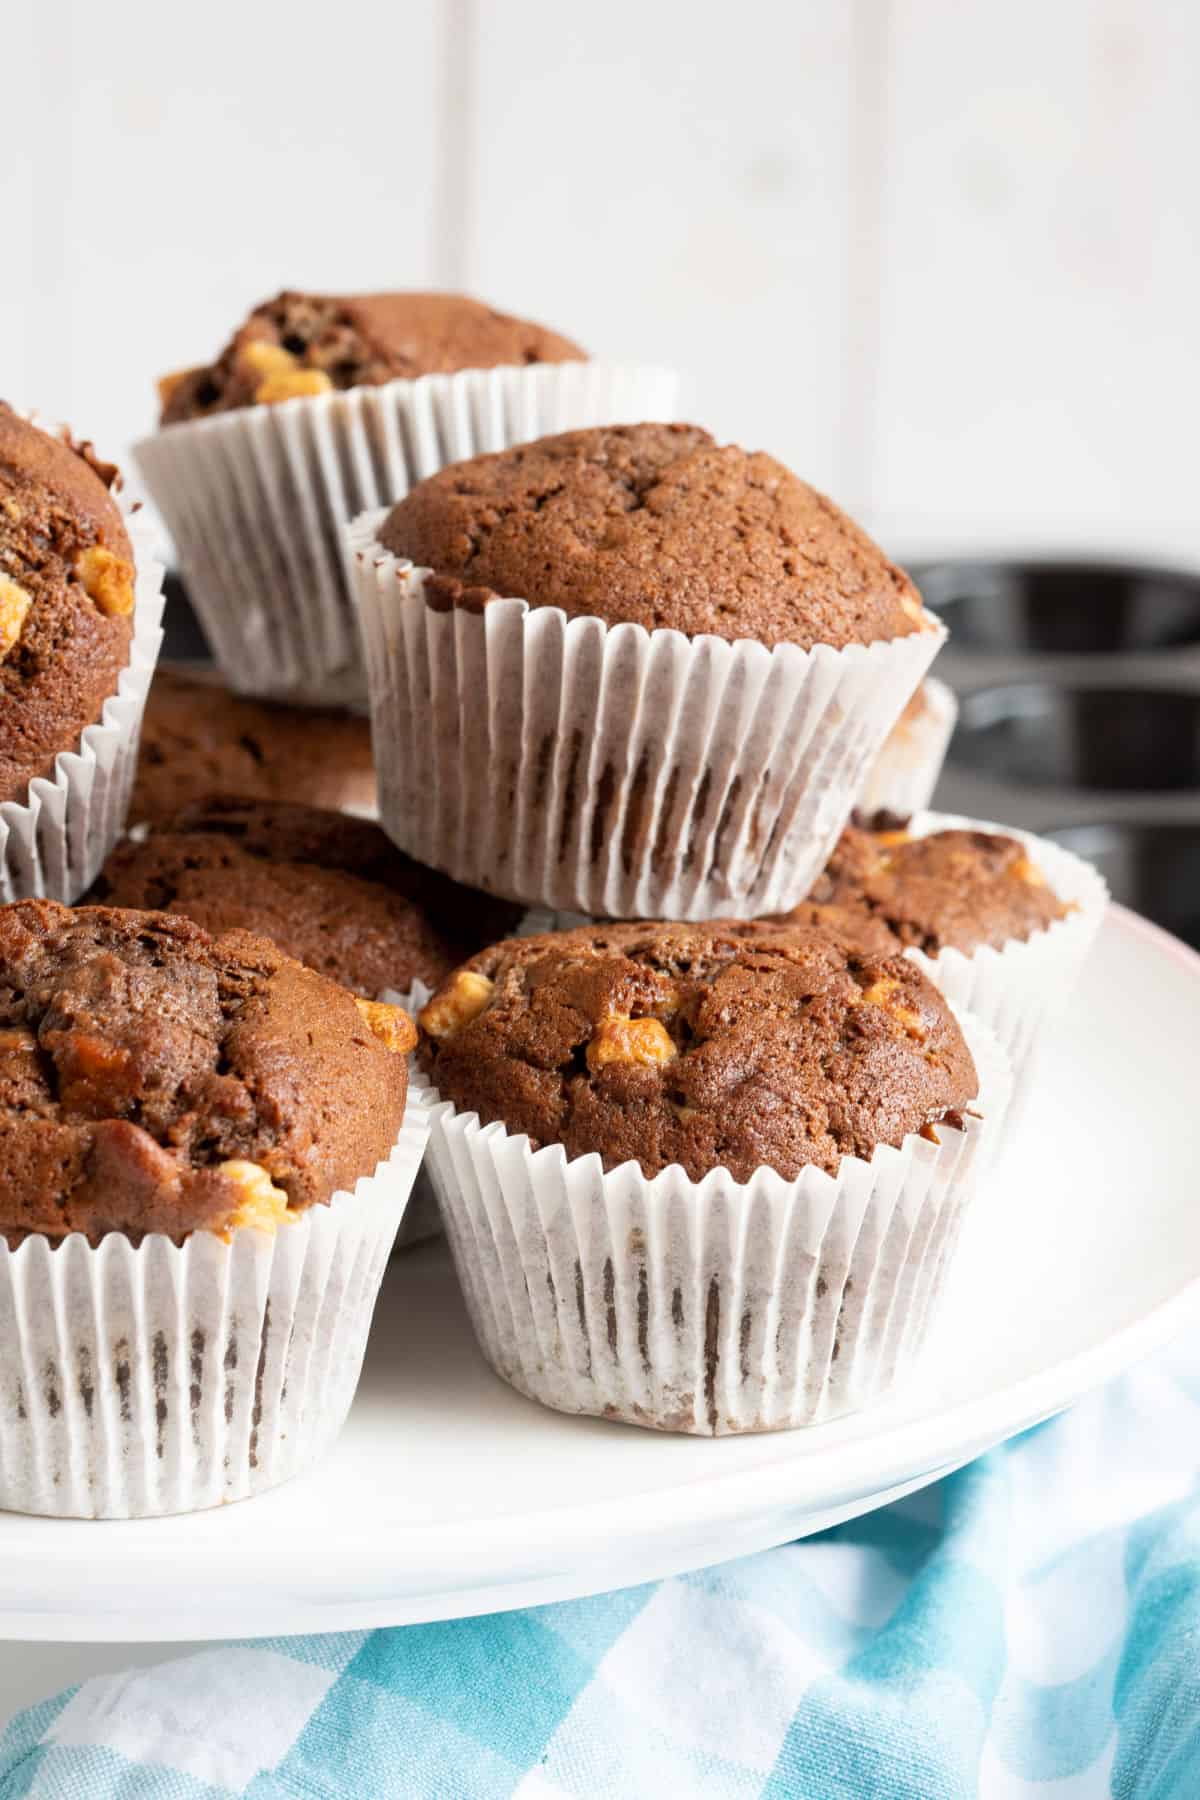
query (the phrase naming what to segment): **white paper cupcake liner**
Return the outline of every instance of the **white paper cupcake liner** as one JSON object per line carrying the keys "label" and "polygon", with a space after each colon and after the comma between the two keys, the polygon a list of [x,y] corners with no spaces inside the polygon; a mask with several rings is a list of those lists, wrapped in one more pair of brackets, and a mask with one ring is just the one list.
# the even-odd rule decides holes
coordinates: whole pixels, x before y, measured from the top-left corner
{"label": "white paper cupcake liner", "polygon": [[416,1093],[433,1117],[428,1162],[477,1339],[494,1370],[524,1394],[556,1410],[705,1435],[784,1429],[819,1422],[868,1405],[910,1372],[950,1272],[962,1218],[972,1192],[979,1152],[1006,1108],[1008,1062],[988,1029],[962,1017],[980,1079],[978,1117],[967,1116],[962,1132],[939,1126],[939,1146],[913,1134],[898,1149],[882,1145],[869,1160],[845,1157],[836,1178],[814,1167],[790,1183],[765,1167],[744,1185],[719,1168],[695,1184],[676,1165],[648,1181],[633,1162],[606,1174],[596,1154],[569,1160],[559,1144],[531,1151],[528,1139],[456,1109],[418,1076]]}
{"label": "white paper cupcake liner", "polygon": [[129,501],[116,494],[135,556],[135,603],[129,661],[119,677],[116,693],[105,700],[99,721],[83,728],[78,749],[57,754],[53,775],[30,780],[27,800],[0,802],[0,904],[37,896],[72,903],[91,885],[125,825],[136,767],[141,720],[162,639],[163,567],[155,558],[153,534]]}
{"label": "white paper cupcake liner", "polygon": [[941,624],[896,639],[840,649],[761,645],[567,616],[559,609],[499,598],[478,613],[425,605],[426,571],[388,554],[376,539],[382,512],[357,520],[351,531],[366,652],[382,823],[401,848],[459,881],[532,905],[609,917],[718,918],[782,910],[800,900],[823,865],[884,739],[946,636]]}
{"label": "white paper cupcake liner", "polygon": [[179,1246],[155,1233],[136,1247],[117,1233],[93,1247],[77,1233],[53,1249],[46,1238],[31,1237],[13,1251],[0,1240],[0,1337],[7,1349],[0,1372],[0,1509],[56,1516],[128,1518],[195,1510],[255,1495],[310,1467],[330,1447],[343,1425],[356,1388],[379,1284],[428,1137],[428,1108],[410,1100],[396,1146],[371,1176],[271,1233],[241,1228],[229,1240],[198,1230]]}
{"label": "white paper cupcake liner", "polygon": [[[403,1252],[442,1235],[442,1222],[435,1192],[423,1162],[417,1172],[409,1200],[394,1241],[394,1252]],[[407,991],[385,989],[376,996],[377,1000],[402,1007],[414,1020],[430,996],[431,990],[418,979]],[[410,1058],[410,1081],[417,1078],[414,1064]]]}
{"label": "white paper cupcake liner", "polygon": [[948,829],[981,830],[1017,839],[1054,894],[1073,909],[1065,917],[1027,939],[1011,941],[1000,949],[985,945],[969,953],[948,947],[933,957],[913,948],[906,953],[930,976],[956,1009],[968,1012],[993,1031],[1011,1062],[1014,1076],[1012,1123],[1020,1117],[1036,1074],[1036,1059],[1047,1035],[1067,1007],[1104,916],[1108,901],[1108,887],[1097,869],[1068,850],[1044,838],[1004,824],[926,811],[911,820],[908,829],[917,837]]}
{"label": "white paper cupcake liner", "polygon": [[937,784],[957,718],[958,706],[954,693],[945,683],[928,676],[924,683],[925,704],[919,715],[911,721],[901,717],[887,738],[869,774],[856,804],[865,811],[884,809],[906,816],[927,807]]}
{"label": "white paper cupcake liner", "polygon": [[342,528],[364,509],[394,505],[418,481],[451,463],[569,428],[675,416],[677,379],[673,372],[646,366],[582,362],[464,371],[237,410],[158,431],[134,446],[142,475],[175,540],[182,573],[222,673],[235,690],[317,703],[365,703],[366,691]]}

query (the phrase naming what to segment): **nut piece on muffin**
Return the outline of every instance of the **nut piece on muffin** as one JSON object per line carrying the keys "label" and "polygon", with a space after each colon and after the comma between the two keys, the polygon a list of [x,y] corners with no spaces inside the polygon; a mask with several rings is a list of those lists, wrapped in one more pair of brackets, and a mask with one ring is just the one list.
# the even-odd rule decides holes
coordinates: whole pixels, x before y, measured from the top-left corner
{"label": "nut piece on muffin", "polygon": [[33,1233],[57,1240],[79,1231],[94,1245],[109,1231],[137,1240],[155,1231],[179,1242],[198,1229],[223,1234],[244,1226],[268,1228],[347,1189],[389,1155],[404,1117],[409,1021],[388,1008],[386,1018],[260,938],[239,931],[215,939],[185,918],[29,900],[0,909],[0,1233],[12,1246]]}
{"label": "nut piece on muffin", "polygon": [[36,428],[0,402],[0,800],[25,801],[30,779],[51,774],[57,753],[77,747],[82,729],[98,720],[129,660],[135,593],[134,554],[111,490],[119,480],[116,468],[98,461],[90,447]]}
{"label": "nut piece on muffin", "polygon": [[511,365],[586,360],[586,353],[569,340],[537,324],[510,316],[459,294],[409,292],[340,297],[285,291],[254,309],[213,364],[188,370],[160,381],[163,426],[243,407],[432,374]]}
{"label": "nut piece on muffin", "polygon": [[887,926],[903,946],[913,946],[932,956],[949,947],[967,954],[985,945],[1000,948],[1009,942],[1025,940],[1066,916],[1071,909],[1055,894],[1019,839],[970,827],[910,836],[907,819],[879,812],[867,818],[858,814],[842,835],[825,870],[810,893],[810,902],[863,911]]}
{"label": "nut piece on muffin", "polygon": [[749,923],[690,925],[650,923],[581,930],[502,943],[473,958],[442,986],[422,1012],[419,1059],[443,1098],[540,1146],[560,1142],[572,1159],[595,1151],[609,1171],[632,1159],[648,1179],[677,1163],[694,1182],[719,1167],[743,1183],[765,1166],[791,1181],[812,1164],[835,1174],[843,1156],[871,1157],[877,1146],[956,1124],[979,1092],[975,1066],[956,1019],[932,983],[904,955],[868,956],[820,928]]}
{"label": "nut piece on muffin", "polygon": [[379,534],[386,550],[436,573],[425,589],[428,604],[477,610],[496,597],[512,597],[609,622],[777,644],[848,646],[904,636],[933,626],[912,583],[850,518],[771,456],[718,443],[694,425],[645,423],[577,430],[450,466],[420,483],[392,509]]}
{"label": "nut piece on muffin", "polygon": [[90,901],[184,915],[214,934],[241,928],[269,938],[287,955],[368,998],[388,989],[404,992],[418,979],[432,989],[466,956],[516,926],[520,910],[457,884],[403,855],[376,825],[344,814],[296,804],[213,798],[158,822],[142,841],[125,841],[113,852],[91,892]]}
{"label": "nut piece on muffin", "polygon": [[216,794],[235,794],[253,799],[305,802],[320,807],[372,810],[376,798],[369,721],[356,714],[335,709],[302,708],[237,696],[219,682],[161,667],[152,684],[143,719],[138,767],[129,817],[131,823],[162,821],[189,804]]}

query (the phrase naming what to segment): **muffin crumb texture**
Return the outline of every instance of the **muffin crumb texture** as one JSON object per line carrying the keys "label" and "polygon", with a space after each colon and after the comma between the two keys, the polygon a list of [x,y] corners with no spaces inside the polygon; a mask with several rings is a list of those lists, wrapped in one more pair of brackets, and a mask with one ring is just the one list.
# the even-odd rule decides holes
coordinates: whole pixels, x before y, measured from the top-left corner
{"label": "muffin crumb texture", "polygon": [[682,424],[639,424],[573,431],[447,467],[417,485],[391,511],[380,533],[385,549],[435,573],[428,598],[433,607],[478,610],[495,597],[511,597],[608,622],[777,644],[848,646],[908,635],[934,626],[909,578],[834,504],[767,454],[718,444],[701,428]]}
{"label": "muffin crumb texture", "polygon": [[178,1242],[199,1228],[225,1234],[245,1224],[268,1230],[372,1173],[390,1151],[404,1115],[410,1030],[393,1030],[394,1049],[383,1021],[364,1017],[350,994],[286,957],[269,942],[240,931],[215,939],[187,920],[158,914],[25,901],[0,909],[0,1232],[12,1246],[31,1233],[58,1240],[78,1230],[94,1244],[112,1230],[136,1240],[158,1231]]}
{"label": "muffin crumb texture", "polygon": [[88,897],[93,902],[183,914],[214,934],[241,928],[269,938],[290,956],[370,1000],[387,988],[405,993],[417,979],[433,988],[473,950],[516,927],[521,909],[463,887],[402,854],[376,824],[340,813],[301,805],[215,797],[157,823],[142,840],[128,839],[115,848]]}
{"label": "muffin crumb texture", "polygon": [[887,813],[856,820],[846,828],[824,873],[813,888],[809,903],[831,905],[873,920],[891,932],[899,944],[918,948],[932,956],[949,947],[968,954],[983,946],[1002,947],[1008,942],[1025,940],[1064,917],[1070,909],[1053,892],[1020,841],[1006,835],[974,829],[950,829],[921,836],[909,835],[906,820]]}
{"label": "muffin crumb texture", "polygon": [[337,709],[302,708],[235,695],[223,685],[174,669],[159,667],[151,687],[142,724],[139,758],[129,817],[131,824],[161,820],[215,794],[236,794],[247,799],[294,801],[323,807],[374,806],[375,780],[368,719]]}
{"label": "muffin crumb texture", "polygon": [[116,469],[97,460],[90,447],[36,428],[0,402],[0,800],[25,800],[30,779],[51,774],[57,753],[77,747],[82,729],[100,719],[105,700],[117,692],[120,675],[129,658],[135,591],[134,556],[120,512],[109,490],[117,481]]}
{"label": "muffin crumb texture", "polygon": [[719,1166],[744,1183],[764,1164],[790,1180],[812,1164],[834,1173],[845,1154],[869,1159],[877,1146],[956,1124],[978,1094],[976,1070],[957,1022],[930,981],[903,954],[872,956],[819,925],[781,927],[759,922],[722,925],[632,924],[509,941],[483,952],[451,977],[422,1013],[419,1059],[445,1100],[530,1139],[534,1149],[559,1141],[571,1157],[596,1152],[607,1170],[635,1160],[649,1179],[676,1163],[695,1181]]}
{"label": "muffin crumb texture", "polygon": [[337,297],[286,291],[253,310],[214,363],[166,377],[159,384],[163,426],[257,404],[274,404],[294,398],[453,371],[585,359],[585,352],[565,338],[538,325],[505,314],[463,295],[413,292]]}

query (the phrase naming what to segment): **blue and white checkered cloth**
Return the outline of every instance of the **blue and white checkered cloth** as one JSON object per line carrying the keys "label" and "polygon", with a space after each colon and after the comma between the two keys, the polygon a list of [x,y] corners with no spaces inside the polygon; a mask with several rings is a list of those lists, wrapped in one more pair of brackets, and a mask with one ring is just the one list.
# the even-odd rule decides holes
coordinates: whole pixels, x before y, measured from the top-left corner
{"label": "blue and white checkered cloth", "polygon": [[1073,1800],[1198,1800],[1200,1789],[1200,1335],[921,1495],[817,1537],[702,1573],[589,1600],[456,1622],[365,1633],[225,1645],[141,1671],[93,1679],[16,1717],[0,1741],[0,1800],[230,1800],[387,1800],[397,1797],[566,1797],[786,1796],[790,1800]]}

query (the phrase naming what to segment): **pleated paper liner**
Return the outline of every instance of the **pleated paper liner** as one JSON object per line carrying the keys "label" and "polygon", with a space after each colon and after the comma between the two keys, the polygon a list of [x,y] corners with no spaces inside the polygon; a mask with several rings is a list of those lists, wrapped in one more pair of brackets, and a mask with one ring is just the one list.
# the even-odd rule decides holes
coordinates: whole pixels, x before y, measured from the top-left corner
{"label": "pleated paper liner", "polygon": [[510,1385],[551,1408],[703,1436],[785,1429],[824,1421],[873,1403],[911,1372],[950,1273],[962,1219],[973,1193],[981,1148],[1001,1125],[1009,1087],[1008,1061],[986,1026],[960,1015],[980,1079],[977,1117],[967,1115],[962,1130],[938,1126],[939,1144],[913,1134],[898,1148],[880,1146],[869,1161],[846,1156],[835,1177],[812,1167],[791,1183],[765,1168],[743,1185],[718,1168],[696,1184],[676,1165],[649,1181],[632,1162],[606,1174],[596,1154],[568,1160],[560,1145],[531,1150],[528,1139],[455,1109],[418,1075],[417,1097],[433,1117],[428,1162],[477,1339],[489,1363]]}
{"label": "pleated paper liner", "polygon": [[99,720],[83,729],[77,749],[58,753],[52,775],[31,780],[26,801],[0,802],[0,904],[34,896],[72,903],[91,885],[125,825],[136,764],[141,721],[162,638],[163,568],[153,554],[153,536],[131,502],[116,494],[135,555],[135,603],[129,661],[119,677],[116,693],[105,700]]}
{"label": "pleated paper liner", "polygon": [[[424,1162],[417,1172],[408,1204],[394,1241],[394,1250],[399,1253],[441,1236],[442,1224],[436,1196]],[[431,990],[417,979],[408,990],[385,989],[375,997],[380,1001],[402,1007],[414,1020],[430,996]],[[410,1083],[413,1078],[414,1065],[410,1059]]]}
{"label": "pleated paper liner", "polygon": [[477,613],[428,606],[423,593],[428,572],[386,554],[376,537],[382,513],[358,520],[349,536],[356,558],[382,822],[401,849],[465,883],[532,905],[609,917],[720,918],[782,910],[802,899],[828,855],[883,741],[945,638],[939,622],[904,637],[841,649],[759,645],[577,617],[515,599],[498,599]]}
{"label": "pleated paper liner", "polygon": [[428,1135],[429,1109],[411,1099],[390,1158],[326,1206],[314,1206],[270,1233],[242,1227],[226,1240],[199,1230],[178,1245],[155,1233],[136,1246],[115,1232],[93,1247],[78,1233],[52,1248],[47,1238],[31,1237],[14,1250],[0,1240],[0,1333],[7,1350],[0,1373],[0,1508],[67,1517],[132,1518],[200,1509],[258,1494],[309,1468],[330,1448],[344,1423],[357,1385],[375,1301]]}
{"label": "pleated paper liner", "polygon": [[925,706],[916,718],[899,720],[882,747],[856,803],[864,811],[886,810],[907,816],[927,807],[937,784],[957,719],[957,701],[952,690],[937,678],[927,677],[924,683]]}
{"label": "pleated paper liner", "polygon": [[134,446],[139,467],[175,541],[188,591],[225,679],[238,692],[279,695],[300,703],[366,705],[366,687],[342,528],[364,509],[390,506],[419,481],[447,464],[570,428],[646,419],[667,421],[675,416],[677,379],[673,372],[648,366],[582,362],[457,372],[242,409],[161,430]]}
{"label": "pleated paper liner", "polygon": [[907,951],[954,1005],[987,1025],[1001,1043],[1014,1071],[1012,1126],[1018,1122],[1036,1077],[1036,1059],[1047,1034],[1069,1004],[1107,909],[1108,888],[1097,869],[1065,848],[1035,834],[1000,823],[926,811],[911,820],[908,829],[917,837],[952,828],[1004,834],[1021,842],[1031,863],[1053,893],[1070,908],[1065,917],[1025,939],[1013,939],[999,949],[984,945],[968,953],[949,947],[932,957],[914,948]]}

